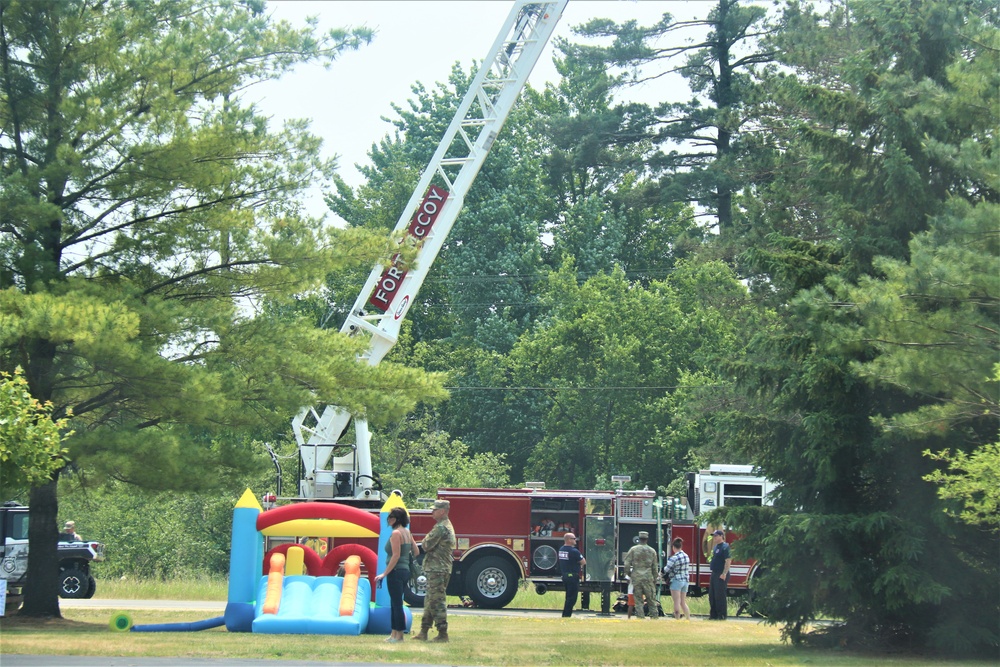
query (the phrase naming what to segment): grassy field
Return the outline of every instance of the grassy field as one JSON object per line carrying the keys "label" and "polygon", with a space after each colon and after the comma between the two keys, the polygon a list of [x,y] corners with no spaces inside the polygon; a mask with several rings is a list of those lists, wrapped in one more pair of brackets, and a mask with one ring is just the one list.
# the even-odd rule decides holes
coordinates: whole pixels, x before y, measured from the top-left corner
{"label": "grassy field", "polygon": [[[571,619],[453,616],[450,620],[450,644],[406,642],[389,646],[382,636],[363,635],[359,637],[237,634],[227,632],[222,628],[193,633],[147,633],[115,632],[108,628],[112,610],[67,609],[62,620],[37,622],[15,617],[1,621],[3,654],[32,654],[294,660],[511,666],[534,665],[748,665],[803,665],[868,666],[874,662],[873,656],[797,649],[781,643],[776,629],[759,623],[661,620],[653,621],[575,617]],[[135,622],[146,624],[197,621],[206,617],[202,612],[133,612]],[[908,656],[877,656],[879,665],[940,665],[942,661]]]}
{"label": "grassy field", "polygon": [[228,586],[226,578],[218,577],[195,576],[167,581],[155,580],[144,580],[124,578],[118,579],[98,579],[95,599],[170,600],[218,601],[223,602],[227,599],[227,590]]}
{"label": "grassy field", "polygon": [[[168,600],[225,601],[227,596],[227,583],[225,579],[217,578],[197,577],[167,582],[142,580],[99,580],[95,599],[104,600],[122,599],[145,600]],[[564,597],[562,592],[551,592],[540,596],[530,588],[521,588],[509,607],[521,609],[562,609]],[[708,614],[708,598],[690,598],[689,607],[694,615]],[[600,609],[600,596],[592,595],[590,608],[596,611]],[[668,614],[672,611],[671,601],[667,595],[662,598]],[[730,613],[736,615],[736,601],[732,601]],[[459,598],[449,598],[449,604],[459,604]],[[614,597],[610,603],[614,604]]]}
{"label": "grassy field", "polygon": [[[28,654],[296,660],[357,662],[483,665],[597,665],[847,665],[942,665],[942,660],[916,656],[855,654],[849,651],[820,651],[795,648],[781,642],[777,629],[758,622],[734,621],[721,623],[698,619],[691,622],[662,619],[654,621],[627,620],[623,614],[608,618],[588,616],[537,618],[455,615],[450,618],[451,644],[411,642],[388,645],[382,636],[343,637],[339,636],[263,635],[229,633],[222,628],[193,633],[149,633],[117,632],[108,628],[115,609],[63,608],[64,618],[44,621],[13,617],[0,620],[3,654]],[[101,582],[97,599],[180,599],[225,600],[225,584],[208,582],[166,585],[149,583]],[[208,618],[205,612],[129,611],[135,624],[190,622]],[[562,594],[539,595],[523,590],[512,606],[525,607],[532,602],[551,608],[561,606]]]}

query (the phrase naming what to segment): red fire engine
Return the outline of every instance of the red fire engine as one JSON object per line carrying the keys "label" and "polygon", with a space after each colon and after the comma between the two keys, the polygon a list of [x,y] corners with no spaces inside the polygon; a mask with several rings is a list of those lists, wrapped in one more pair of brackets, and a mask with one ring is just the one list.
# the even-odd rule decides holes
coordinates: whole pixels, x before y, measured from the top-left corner
{"label": "red fire engine", "polygon": [[[681,537],[691,562],[689,596],[706,594],[710,576],[706,535],[716,528],[698,523],[696,511],[737,504],[766,504],[774,485],[754,473],[752,466],[712,465],[709,470],[689,474],[687,499],[658,498],[653,491],[547,490],[536,483],[520,489],[440,489],[438,498],[451,501],[450,517],[457,535],[454,569],[448,592],[452,595],[468,596],[478,607],[503,608],[513,599],[520,581],[529,582],[539,594],[563,588],[556,557],[566,532],[574,532],[587,561],[582,591],[606,594],[625,591],[627,584],[622,564],[625,553],[638,542],[638,533],[646,530],[663,561],[669,554],[669,545],[674,537]],[[730,596],[747,593],[757,563],[734,561],[731,568]],[[411,511],[411,531],[419,541],[434,524],[426,510]],[[406,600],[413,606],[423,605],[420,583],[413,582]]]}

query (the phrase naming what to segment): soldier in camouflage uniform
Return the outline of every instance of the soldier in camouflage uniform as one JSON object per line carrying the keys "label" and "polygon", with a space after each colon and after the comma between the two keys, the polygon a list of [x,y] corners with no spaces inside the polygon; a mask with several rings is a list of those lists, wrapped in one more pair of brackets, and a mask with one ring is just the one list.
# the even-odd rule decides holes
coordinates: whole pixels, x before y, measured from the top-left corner
{"label": "soldier in camouflage uniform", "polygon": [[646,618],[643,602],[643,594],[648,602],[650,614],[653,619],[658,618],[659,614],[659,603],[656,582],[658,571],[657,554],[655,550],[647,544],[648,540],[648,532],[641,530],[638,534],[639,543],[631,548],[625,556],[624,561],[625,568],[634,586],[635,606],[636,615],[640,619]]}
{"label": "soldier in camouflage uniform", "polygon": [[423,569],[427,580],[423,614],[421,621],[421,631],[412,639],[426,641],[428,632],[435,622],[439,634],[431,641],[448,642],[448,631],[446,592],[452,571],[453,553],[456,546],[456,536],[448,516],[450,509],[450,502],[446,500],[437,500],[433,505],[432,515],[437,523],[424,538],[422,543],[425,553],[423,563]]}

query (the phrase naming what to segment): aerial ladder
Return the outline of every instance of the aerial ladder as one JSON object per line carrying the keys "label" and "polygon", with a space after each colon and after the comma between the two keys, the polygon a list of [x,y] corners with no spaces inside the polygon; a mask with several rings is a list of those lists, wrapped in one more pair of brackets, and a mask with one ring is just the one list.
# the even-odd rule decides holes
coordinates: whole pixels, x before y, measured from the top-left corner
{"label": "aerial ladder", "polygon": [[[340,331],[352,336],[368,336],[369,345],[358,361],[373,366],[379,364],[396,342],[406,314],[461,211],[466,196],[496,138],[552,34],[568,0],[545,2],[517,0],[400,216],[393,232],[404,241],[415,245],[415,258],[404,264],[398,254],[389,266],[375,265]],[[301,464],[299,499],[332,499],[379,500],[383,497],[371,467],[370,436],[366,419],[337,406],[325,406],[321,411],[315,407],[304,408],[292,421]],[[353,420],[354,443],[348,440]]]}

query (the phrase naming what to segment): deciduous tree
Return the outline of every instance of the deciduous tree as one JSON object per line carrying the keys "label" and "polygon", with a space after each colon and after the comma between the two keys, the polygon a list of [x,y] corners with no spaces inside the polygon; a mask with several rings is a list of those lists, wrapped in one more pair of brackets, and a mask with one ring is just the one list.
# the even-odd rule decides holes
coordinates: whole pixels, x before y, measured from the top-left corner
{"label": "deciduous tree", "polygon": [[35,484],[44,483],[65,464],[65,451],[61,445],[62,439],[72,434],[66,430],[68,417],[56,420],[51,419],[52,403],[43,404],[32,396],[20,368],[16,368],[13,374],[0,372],[0,484],[9,496],[16,496],[19,490],[26,490]]}

